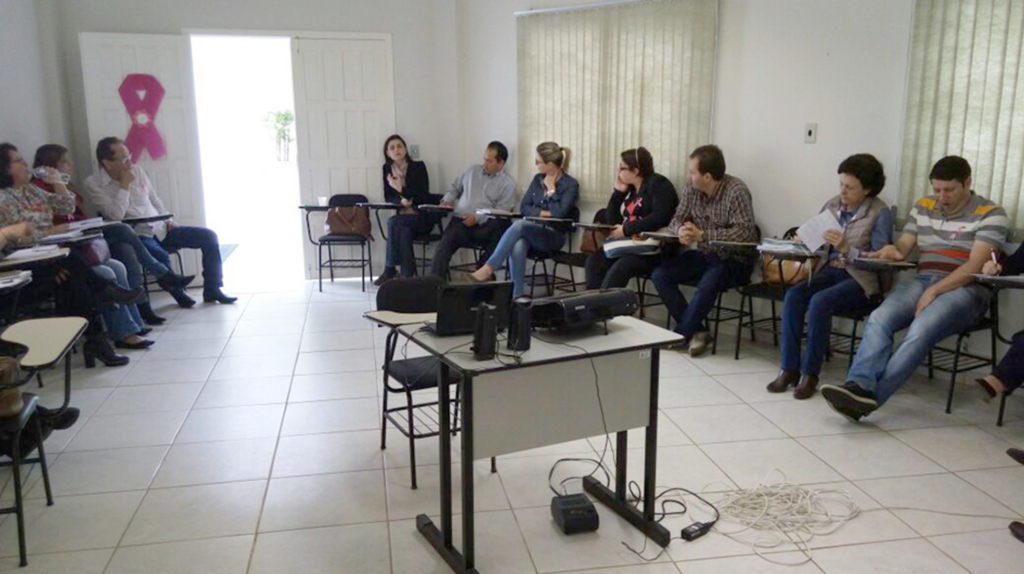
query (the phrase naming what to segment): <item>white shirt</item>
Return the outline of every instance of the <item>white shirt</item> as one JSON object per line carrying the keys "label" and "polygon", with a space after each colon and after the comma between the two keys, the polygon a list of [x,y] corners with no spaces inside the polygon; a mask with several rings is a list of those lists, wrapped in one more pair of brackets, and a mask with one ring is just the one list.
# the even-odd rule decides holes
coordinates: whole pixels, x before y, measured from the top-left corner
{"label": "white shirt", "polygon": [[[106,220],[120,220],[128,218],[148,217],[168,213],[148,176],[140,166],[134,164],[131,169],[136,179],[125,189],[121,189],[120,181],[112,179],[106,171],[102,169],[85,180],[85,190],[87,198]],[[136,234],[153,236],[162,241],[168,232],[164,221],[135,226]]]}

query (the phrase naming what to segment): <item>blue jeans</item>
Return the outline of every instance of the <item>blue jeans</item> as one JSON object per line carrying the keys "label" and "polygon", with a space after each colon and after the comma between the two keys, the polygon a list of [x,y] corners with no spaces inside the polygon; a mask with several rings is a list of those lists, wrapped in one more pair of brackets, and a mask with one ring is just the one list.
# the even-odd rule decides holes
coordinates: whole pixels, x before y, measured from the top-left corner
{"label": "blue jeans", "polygon": [[521,219],[517,221],[506,230],[491,256],[486,263],[496,270],[502,268],[508,259],[513,285],[513,297],[521,297],[525,291],[525,272],[527,256],[531,249],[536,252],[553,252],[559,250],[565,242],[566,237],[564,233],[559,232],[544,224]]}
{"label": "blue jeans", "polygon": [[[903,385],[933,346],[943,339],[959,332],[975,323],[985,310],[991,292],[979,285],[968,285],[945,293],[937,297],[918,317],[914,316],[918,300],[925,290],[943,278],[935,276],[918,274],[914,280],[897,286],[878,309],[872,313],[865,327],[862,341],[847,376],[848,380],[873,393],[879,404],[883,404]],[[910,326],[903,341],[893,350],[895,333]]]}
{"label": "blue jeans", "polygon": [[[697,250],[684,250],[674,257],[667,258],[651,273],[651,280],[665,304],[671,316],[677,321],[676,332],[689,339],[698,331],[708,331],[705,321],[708,314],[713,307],[720,293],[749,279],[753,264],[749,262],[733,259],[724,259],[715,254]],[[698,279],[697,287],[692,300],[688,305],[678,286]]]}
{"label": "blue jeans", "polygon": [[171,267],[169,252],[184,248],[200,249],[202,253],[204,290],[218,288],[223,286],[222,273],[222,264],[218,239],[216,233],[209,229],[200,227],[178,226],[169,231],[163,241],[159,241],[152,237],[145,236],[139,238],[154,257],[167,268]]}
{"label": "blue jeans", "polygon": [[132,288],[142,287],[143,282],[143,268],[154,276],[159,277],[169,272],[169,268],[156,259],[142,243],[139,237],[130,226],[123,224],[108,225],[103,230],[104,238],[109,245],[112,257],[123,264],[127,272],[127,285]]}
{"label": "blue jeans", "polygon": [[[109,336],[115,341],[121,341],[139,332],[143,322],[135,304],[125,304],[105,303],[100,306],[100,310],[106,324]],[[128,289],[128,282],[126,268],[121,262],[115,259],[110,259],[92,268],[95,274],[123,289]]]}
{"label": "blue jeans", "polygon": [[413,241],[416,237],[429,231],[432,223],[425,214],[415,213],[417,214],[399,214],[391,217],[387,222],[388,232],[385,267],[393,269],[400,264],[403,277],[411,277],[415,275],[416,265],[413,247]]}
{"label": "blue jeans", "polygon": [[[809,282],[802,282],[789,288],[785,294],[782,318],[781,353],[781,368],[786,371],[798,371],[806,375],[818,376],[828,346],[831,318],[835,312],[849,311],[868,306],[871,302],[860,286],[845,269],[826,266],[815,274]],[[807,324],[807,341],[801,361],[801,345],[805,316]]]}

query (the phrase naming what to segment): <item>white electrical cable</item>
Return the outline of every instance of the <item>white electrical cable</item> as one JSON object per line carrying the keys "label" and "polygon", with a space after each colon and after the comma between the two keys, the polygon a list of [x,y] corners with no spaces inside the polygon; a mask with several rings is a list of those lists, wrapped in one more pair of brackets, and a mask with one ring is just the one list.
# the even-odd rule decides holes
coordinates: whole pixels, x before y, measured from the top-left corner
{"label": "white electrical cable", "polygon": [[[750,547],[763,559],[776,564],[799,565],[810,561],[809,544],[815,537],[834,533],[859,515],[861,510],[848,492],[840,489],[822,488],[807,488],[788,483],[785,474],[774,468],[760,484],[751,489],[743,489],[720,493],[721,498],[714,502],[721,515],[721,519],[715,526],[715,531]],[[778,547],[788,542],[792,544],[806,556],[804,561],[796,563],[773,560],[759,551]],[[750,540],[737,536],[749,531],[770,535],[760,540]],[[738,530],[722,529],[723,522],[742,525]],[[769,480],[777,473],[782,480],[774,482]]]}

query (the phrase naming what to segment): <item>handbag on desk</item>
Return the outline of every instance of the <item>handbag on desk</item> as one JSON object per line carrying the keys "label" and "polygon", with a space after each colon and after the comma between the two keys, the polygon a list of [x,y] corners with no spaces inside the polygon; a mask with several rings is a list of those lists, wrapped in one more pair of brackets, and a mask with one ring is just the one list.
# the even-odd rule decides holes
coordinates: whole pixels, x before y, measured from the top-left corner
{"label": "handbag on desk", "polygon": [[331,235],[350,236],[360,236],[373,240],[370,220],[367,211],[360,207],[353,206],[349,207],[334,207],[329,210],[325,224],[325,231]]}
{"label": "handbag on desk", "polygon": [[87,266],[92,267],[102,264],[111,258],[111,255],[108,244],[104,239],[100,238],[90,241],[82,242],[74,246],[74,252]]}

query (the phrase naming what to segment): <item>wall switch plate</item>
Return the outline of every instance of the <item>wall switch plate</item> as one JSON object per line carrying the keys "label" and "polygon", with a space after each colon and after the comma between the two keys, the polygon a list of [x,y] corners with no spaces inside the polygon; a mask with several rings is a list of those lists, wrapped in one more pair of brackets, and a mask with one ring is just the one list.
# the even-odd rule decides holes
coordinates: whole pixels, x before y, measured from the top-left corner
{"label": "wall switch plate", "polygon": [[411,144],[409,147],[409,154],[412,159],[419,159],[420,155],[420,146],[417,144]]}
{"label": "wall switch plate", "polygon": [[816,140],[818,131],[818,127],[816,123],[806,123],[804,131],[804,142],[807,144],[812,144],[816,143]]}

